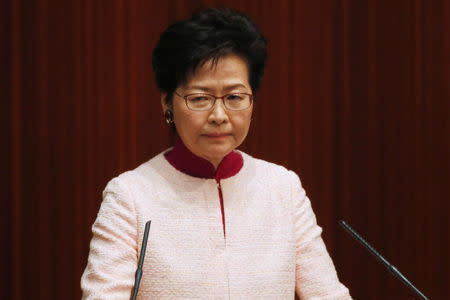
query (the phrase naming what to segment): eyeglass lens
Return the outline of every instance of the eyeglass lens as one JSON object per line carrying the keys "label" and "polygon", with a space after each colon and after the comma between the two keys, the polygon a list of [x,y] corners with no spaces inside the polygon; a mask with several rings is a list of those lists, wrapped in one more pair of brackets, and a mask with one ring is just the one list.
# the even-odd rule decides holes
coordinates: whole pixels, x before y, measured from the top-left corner
{"label": "eyeglass lens", "polygon": [[[196,110],[209,110],[214,106],[216,98],[215,96],[206,94],[192,94],[186,96],[186,102],[189,109]],[[221,97],[226,108],[232,110],[242,110],[248,108],[251,104],[251,95],[240,93],[234,93],[232,94],[228,94],[222,97]]]}

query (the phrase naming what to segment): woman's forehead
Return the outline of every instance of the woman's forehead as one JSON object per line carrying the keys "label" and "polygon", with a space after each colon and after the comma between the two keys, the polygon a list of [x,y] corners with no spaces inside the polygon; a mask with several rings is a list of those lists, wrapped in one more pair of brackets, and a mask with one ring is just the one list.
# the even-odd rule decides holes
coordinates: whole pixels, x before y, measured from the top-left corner
{"label": "woman's forehead", "polygon": [[206,90],[215,89],[219,86],[226,89],[242,87],[247,88],[249,87],[249,74],[246,61],[236,55],[228,55],[218,59],[215,63],[212,59],[198,66],[194,71],[189,73],[186,78],[186,82],[183,84],[183,88]]}

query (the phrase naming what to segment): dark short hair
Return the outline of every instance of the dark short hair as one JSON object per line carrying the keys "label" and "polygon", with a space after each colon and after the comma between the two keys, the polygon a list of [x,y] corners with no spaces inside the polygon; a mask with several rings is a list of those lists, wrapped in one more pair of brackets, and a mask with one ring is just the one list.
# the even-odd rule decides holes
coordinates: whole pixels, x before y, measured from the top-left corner
{"label": "dark short hair", "polygon": [[178,86],[184,83],[189,72],[194,71],[200,65],[212,59],[213,63],[217,63],[220,58],[231,53],[241,56],[248,63],[249,77],[249,82],[254,93],[259,87],[264,72],[266,57],[266,39],[247,15],[227,9],[216,9],[211,8],[195,14],[189,19],[171,24],[162,34],[153,52],[153,61],[152,61],[156,84],[161,91],[167,94],[166,103],[171,103],[173,93]]}

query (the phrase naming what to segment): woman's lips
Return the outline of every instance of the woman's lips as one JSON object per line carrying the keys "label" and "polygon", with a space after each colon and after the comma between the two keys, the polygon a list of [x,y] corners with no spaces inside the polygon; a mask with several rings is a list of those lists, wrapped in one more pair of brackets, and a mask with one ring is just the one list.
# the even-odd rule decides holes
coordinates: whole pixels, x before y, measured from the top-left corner
{"label": "woman's lips", "polygon": [[210,134],[205,134],[203,135],[209,138],[216,139],[222,139],[226,137],[230,136],[230,134],[224,133],[212,133]]}

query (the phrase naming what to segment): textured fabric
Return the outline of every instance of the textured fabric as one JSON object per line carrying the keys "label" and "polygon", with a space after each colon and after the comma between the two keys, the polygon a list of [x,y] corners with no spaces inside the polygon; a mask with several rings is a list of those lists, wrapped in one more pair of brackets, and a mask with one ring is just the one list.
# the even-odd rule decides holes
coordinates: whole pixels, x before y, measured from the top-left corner
{"label": "textured fabric", "polygon": [[239,172],[243,165],[243,159],[241,154],[236,151],[232,151],[226,156],[223,159],[216,170],[212,164],[208,161],[195,155],[187,148],[179,137],[177,137],[172,150],[165,153],[165,156],[169,163],[178,170],[188,175],[203,178],[214,178],[218,184],[218,189],[221,211],[224,237],[226,234],[226,230],[224,209],[223,202],[223,196],[221,191],[220,180],[233,176]]}
{"label": "textured fabric", "polygon": [[246,299],[253,298],[276,299],[293,299],[295,290],[301,299],[351,299],[347,289],[339,282],[333,265],[320,236],[321,228],[317,226],[310,204],[296,174],[282,167],[255,159],[243,153],[243,168],[234,176],[221,180],[225,214],[227,218],[227,236],[223,235],[217,183],[214,179],[197,178],[178,171],[160,154],[132,171],[127,172],[109,182],[103,194],[103,201],[97,218],[92,228],[93,232],[88,263],[81,280],[83,299],[129,299],[134,282],[134,276],[142,240],[145,221],[152,220],[139,294],[139,299],[184,299],[189,298]]}

